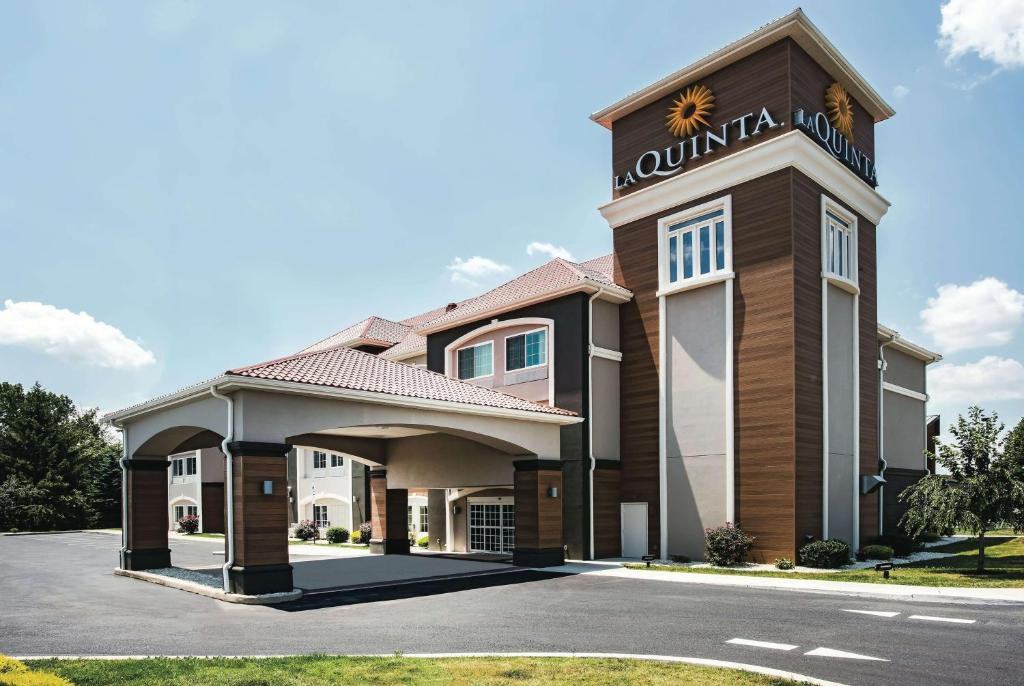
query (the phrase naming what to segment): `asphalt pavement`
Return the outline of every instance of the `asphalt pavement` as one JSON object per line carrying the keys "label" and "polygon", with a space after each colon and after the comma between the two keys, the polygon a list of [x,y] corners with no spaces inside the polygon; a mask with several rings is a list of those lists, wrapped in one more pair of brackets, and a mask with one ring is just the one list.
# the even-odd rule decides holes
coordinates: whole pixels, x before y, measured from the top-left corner
{"label": "asphalt pavement", "polygon": [[[1024,684],[1024,606],[877,599],[825,594],[696,585],[592,575],[563,575],[520,571],[481,578],[434,581],[396,591],[350,592],[271,607],[236,605],[111,574],[120,544],[119,536],[101,533],[0,537],[0,653],[11,655],[238,655],[320,653],[351,654],[471,652],[596,652],[697,657],[756,664],[848,684]],[[210,542],[173,540],[172,559],[182,564],[212,558]]]}

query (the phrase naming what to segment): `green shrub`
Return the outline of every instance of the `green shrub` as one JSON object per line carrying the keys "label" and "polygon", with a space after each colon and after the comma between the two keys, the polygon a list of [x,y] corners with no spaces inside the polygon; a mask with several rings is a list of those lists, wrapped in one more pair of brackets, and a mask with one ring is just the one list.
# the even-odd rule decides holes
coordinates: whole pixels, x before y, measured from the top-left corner
{"label": "green shrub", "polygon": [[839,539],[831,539],[827,540],[817,540],[806,544],[799,551],[800,562],[806,566],[818,568],[836,568],[841,567],[849,563],[850,551],[848,544]]}
{"label": "green shrub", "polygon": [[0,655],[0,674],[6,674],[14,672],[23,672],[28,670],[27,666],[21,662],[13,658],[8,657],[4,655]]}
{"label": "green shrub", "polygon": [[782,570],[790,570],[794,569],[795,565],[791,559],[783,557],[784,558],[778,558],[774,561],[774,565],[777,569]]}
{"label": "green shrub", "polygon": [[892,549],[895,556],[900,557],[906,557],[913,553],[917,546],[915,542],[911,537],[901,534],[888,534],[875,537],[870,540],[871,545],[887,546]]}
{"label": "green shrub", "polygon": [[684,564],[689,563],[693,560],[687,556],[678,554],[669,555],[669,559],[673,562]]}
{"label": "green shrub", "polygon": [[941,535],[935,532],[931,531],[924,531],[917,537],[917,541],[924,543],[934,543],[940,540],[942,537]]}
{"label": "green shrub", "polygon": [[429,534],[422,534],[416,541],[416,545],[419,547],[424,548],[428,547],[429,543]]}
{"label": "green shrub", "polygon": [[314,521],[310,520],[302,520],[297,524],[295,531],[295,535],[299,540],[306,541],[314,540],[318,537],[319,531]]}
{"label": "green shrub", "polygon": [[705,560],[714,566],[731,566],[742,562],[746,557],[755,541],[753,537],[748,536],[739,528],[728,522],[722,527],[705,529]]}
{"label": "green shrub", "polygon": [[9,529],[9,533],[19,533],[19,529],[16,527],[12,527]]}
{"label": "green shrub", "polygon": [[325,537],[329,543],[344,543],[349,540],[350,532],[344,527],[337,526],[328,528],[326,532]]}
{"label": "green shrub", "polygon": [[865,546],[858,552],[857,556],[859,560],[890,560],[894,555],[894,551],[892,547],[883,545],[873,544]]}
{"label": "green shrub", "polygon": [[360,544],[360,531],[353,531],[350,535],[350,542],[353,544]]}

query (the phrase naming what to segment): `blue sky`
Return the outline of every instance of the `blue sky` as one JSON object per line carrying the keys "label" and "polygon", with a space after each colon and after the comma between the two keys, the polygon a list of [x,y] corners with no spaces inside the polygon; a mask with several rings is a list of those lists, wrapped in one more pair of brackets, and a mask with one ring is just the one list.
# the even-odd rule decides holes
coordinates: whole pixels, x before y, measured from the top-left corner
{"label": "blue sky", "polygon": [[[245,364],[289,353],[372,313],[397,319],[467,296],[548,259],[528,244],[541,241],[583,260],[610,251],[611,232],[595,208],[610,197],[610,137],[588,114],[793,9],[789,2],[734,3],[721,13],[697,2],[350,3],[22,2],[0,5],[0,302],[0,379],[43,384],[85,405],[114,409]],[[880,192],[893,203],[878,236],[880,319],[917,342],[948,354],[941,370],[933,367],[933,409],[950,418],[973,400],[1015,422],[1024,412],[1024,279],[1021,275],[1020,161],[1024,156],[1021,0],[998,0],[983,12],[962,0],[941,4],[864,1],[855,8],[832,2],[804,2],[808,15],[898,112],[876,130]]]}

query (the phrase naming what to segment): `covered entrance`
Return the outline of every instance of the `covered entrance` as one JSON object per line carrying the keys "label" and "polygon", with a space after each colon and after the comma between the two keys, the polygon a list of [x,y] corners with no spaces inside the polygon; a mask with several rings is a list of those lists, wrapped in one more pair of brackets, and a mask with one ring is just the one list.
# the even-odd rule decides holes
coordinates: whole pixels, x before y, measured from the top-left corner
{"label": "covered entrance", "polygon": [[225,591],[248,595],[293,589],[287,534],[291,493],[287,456],[294,444],[352,456],[369,466],[370,551],[386,555],[410,553],[409,491],[428,492],[428,531],[439,553],[455,550],[455,526],[460,510],[447,494],[464,494],[467,552],[511,554],[515,564],[534,567],[563,563],[560,427],[581,421],[571,412],[540,405],[346,348],[336,348],[233,371],[211,381],[109,416],[125,433],[125,504],[121,567],[136,570],[171,566],[166,517],[168,456],[185,450],[219,446],[226,456],[227,541],[223,572]]}

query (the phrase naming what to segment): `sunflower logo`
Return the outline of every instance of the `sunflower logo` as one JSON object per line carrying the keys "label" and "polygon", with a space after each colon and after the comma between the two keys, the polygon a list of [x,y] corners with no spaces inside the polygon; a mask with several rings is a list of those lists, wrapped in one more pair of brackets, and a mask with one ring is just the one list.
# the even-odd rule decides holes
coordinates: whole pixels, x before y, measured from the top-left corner
{"label": "sunflower logo", "polygon": [[701,85],[693,85],[683,92],[670,108],[667,118],[667,126],[672,136],[683,137],[693,134],[699,129],[700,125],[709,126],[709,122],[707,118],[713,110],[715,97],[708,87]]}
{"label": "sunflower logo", "polygon": [[829,86],[825,95],[825,104],[832,125],[850,141],[851,145],[854,141],[853,128],[853,108],[849,97],[842,86],[837,82]]}

